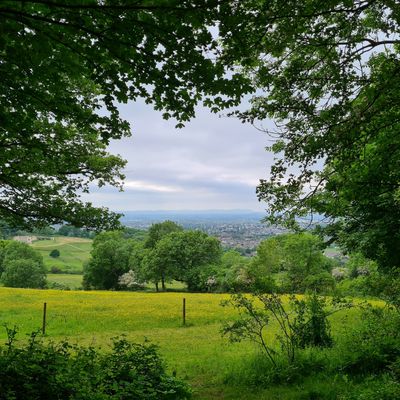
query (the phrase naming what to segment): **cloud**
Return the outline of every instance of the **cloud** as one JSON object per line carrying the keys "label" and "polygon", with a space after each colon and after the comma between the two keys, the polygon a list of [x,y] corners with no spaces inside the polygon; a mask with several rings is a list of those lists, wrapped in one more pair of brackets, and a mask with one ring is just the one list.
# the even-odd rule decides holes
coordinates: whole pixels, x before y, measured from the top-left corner
{"label": "cloud", "polygon": [[111,188],[93,190],[89,200],[98,205],[104,205],[116,210],[174,209],[227,209],[234,208],[258,210],[265,208],[257,200],[255,190],[260,178],[265,178],[273,159],[265,150],[265,146],[269,145],[269,137],[249,125],[243,124],[234,118],[220,117],[199,106],[196,118],[189,122],[183,130],[175,130],[175,122],[162,120],[161,114],[141,102],[119,106],[122,117],[131,123],[133,137],[111,142],[109,149],[111,153],[120,154],[128,163],[124,172],[126,176],[124,192],[119,192]]}
{"label": "cloud", "polygon": [[161,185],[159,184],[140,181],[130,180],[126,180],[124,183],[124,188],[127,189],[133,189],[142,191],[159,192],[163,192],[170,193],[182,191],[179,188],[171,186]]}

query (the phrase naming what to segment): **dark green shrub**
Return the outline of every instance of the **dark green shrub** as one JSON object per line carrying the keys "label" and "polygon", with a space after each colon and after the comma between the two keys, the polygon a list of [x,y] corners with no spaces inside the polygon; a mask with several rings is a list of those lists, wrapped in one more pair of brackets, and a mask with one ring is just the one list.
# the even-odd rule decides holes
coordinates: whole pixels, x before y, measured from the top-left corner
{"label": "dark green shrub", "polygon": [[36,334],[32,334],[27,344],[21,347],[15,345],[15,329],[8,331],[9,340],[5,347],[0,347],[0,400],[29,400],[33,399],[50,400],[109,400],[113,399],[124,400],[132,399],[139,400],[171,400],[186,399],[190,397],[190,392],[188,387],[185,383],[174,377],[167,374],[164,364],[158,355],[155,345],[129,343],[124,339],[115,339],[113,343],[112,352],[107,354],[101,353],[96,348],[71,345],[67,342],[45,344],[36,338]]}
{"label": "dark green shrub", "polygon": [[50,257],[54,258],[58,258],[60,255],[60,251],[57,249],[53,249],[49,254]]}

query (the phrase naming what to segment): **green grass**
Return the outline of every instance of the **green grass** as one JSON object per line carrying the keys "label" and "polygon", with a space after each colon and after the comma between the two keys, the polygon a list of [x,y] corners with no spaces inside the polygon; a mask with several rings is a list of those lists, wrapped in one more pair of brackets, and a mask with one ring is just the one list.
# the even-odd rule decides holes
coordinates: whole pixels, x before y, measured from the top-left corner
{"label": "green grass", "polygon": [[[53,274],[49,273],[47,276],[47,280],[49,284],[56,283],[67,287],[72,290],[77,290],[82,288],[83,274]],[[167,291],[174,292],[182,292],[186,291],[186,286],[183,282],[174,281],[173,282],[167,283],[166,286]],[[153,292],[156,290],[154,284],[148,283],[145,288],[146,291]]]}
{"label": "green grass", "polygon": [[[71,273],[80,273],[83,269],[83,263],[89,259],[92,246],[92,240],[83,238],[77,238],[60,236],[58,237],[54,237],[53,240],[45,240],[35,241],[31,246],[42,254],[46,268],[50,271],[51,267],[56,267],[65,272]],[[60,252],[60,256],[57,258],[50,257],[48,253],[57,248]]]}
{"label": "green grass", "polygon": [[83,277],[82,275],[74,274],[47,274],[47,280],[51,285],[51,283],[55,283],[60,284],[69,288],[72,290],[76,290],[81,288],[82,286],[82,281]]}
{"label": "green grass", "polygon": [[[65,338],[77,343],[100,345],[105,349],[110,343],[110,338],[124,334],[128,339],[139,342],[147,339],[160,346],[160,351],[168,363],[170,370],[174,370],[194,387],[194,400],[229,399],[233,400],[248,399],[284,400],[308,397],[295,397],[300,393],[307,393],[299,385],[272,387],[261,390],[250,389],[243,384],[227,377],[231,377],[253,357],[258,353],[253,344],[247,342],[231,344],[226,338],[221,337],[220,330],[223,323],[236,318],[236,312],[229,308],[222,308],[219,303],[229,295],[213,294],[171,293],[84,291],[64,291],[0,288],[0,324],[17,325],[20,329],[20,338],[41,327],[43,303],[47,303],[48,314],[47,337],[56,341]],[[332,320],[334,331],[344,331],[355,319],[356,310],[350,310],[340,316],[336,314]],[[187,307],[187,326],[182,326],[182,300],[185,296]],[[5,340],[5,331],[0,331],[0,342]],[[330,383],[312,382],[321,387]],[[272,327],[271,337],[276,329]]]}

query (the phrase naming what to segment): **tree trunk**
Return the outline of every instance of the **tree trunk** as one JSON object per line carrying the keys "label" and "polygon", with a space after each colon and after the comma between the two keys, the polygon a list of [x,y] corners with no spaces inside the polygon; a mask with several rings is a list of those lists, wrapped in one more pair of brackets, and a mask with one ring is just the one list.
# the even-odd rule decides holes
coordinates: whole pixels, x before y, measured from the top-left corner
{"label": "tree trunk", "polygon": [[159,292],[159,289],[158,282],[155,282],[156,291]]}
{"label": "tree trunk", "polygon": [[165,280],[164,276],[161,277],[162,291],[166,291],[165,282]]}

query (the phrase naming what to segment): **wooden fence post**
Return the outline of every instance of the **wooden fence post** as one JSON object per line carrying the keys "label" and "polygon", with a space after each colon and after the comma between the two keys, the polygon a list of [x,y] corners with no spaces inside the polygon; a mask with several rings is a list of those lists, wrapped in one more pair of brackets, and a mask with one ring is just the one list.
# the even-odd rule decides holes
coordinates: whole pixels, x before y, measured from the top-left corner
{"label": "wooden fence post", "polygon": [[183,307],[182,311],[183,321],[183,325],[187,324],[186,323],[186,300],[187,299],[183,298]]}
{"label": "wooden fence post", "polygon": [[42,331],[43,335],[45,335],[46,329],[46,317],[47,309],[47,305],[46,301],[43,305],[43,316]]}

